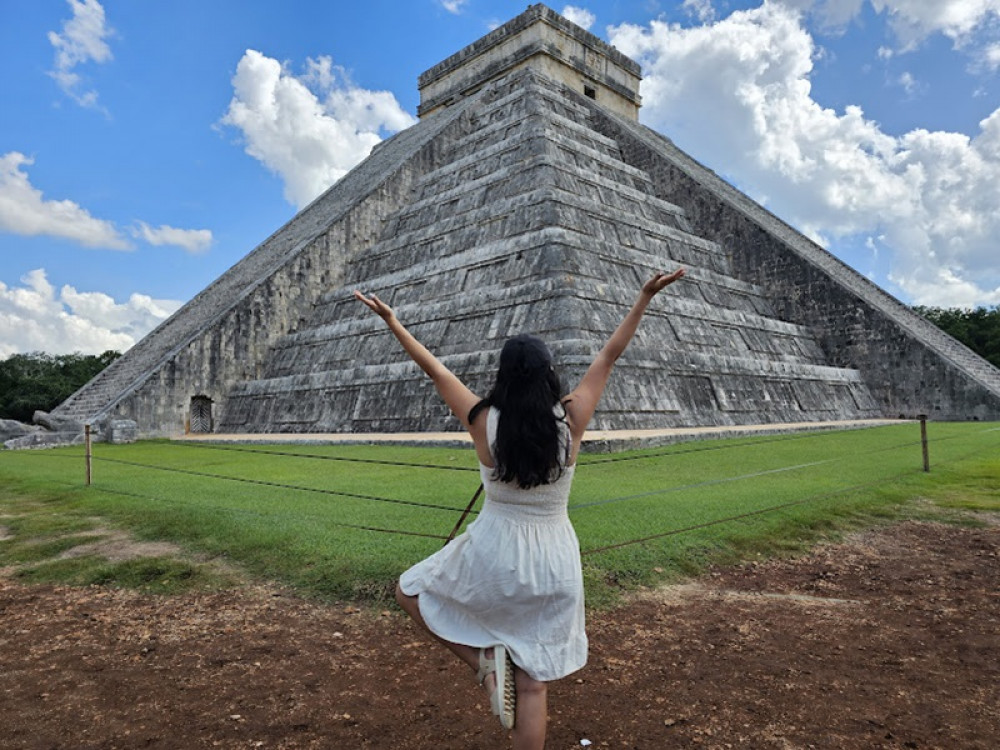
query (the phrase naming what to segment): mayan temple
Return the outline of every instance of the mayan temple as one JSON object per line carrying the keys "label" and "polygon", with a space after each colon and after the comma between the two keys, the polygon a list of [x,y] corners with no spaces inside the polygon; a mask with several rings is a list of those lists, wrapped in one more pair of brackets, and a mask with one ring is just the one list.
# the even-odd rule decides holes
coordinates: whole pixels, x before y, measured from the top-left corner
{"label": "mayan temple", "polygon": [[355,287],[381,296],[424,343],[479,392],[487,391],[503,341],[516,332],[531,332],[549,342],[567,386],[575,383],[653,270],[686,266],[689,277],[657,298],[612,380],[592,426],[601,430],[929,416],[939,420],[1000,420],[1000,372],[638,121],[640,69],[636,63],[543,5],[535,6],[419,76],[421,122],[377,146],[368,158],[53,412],[86,424],[133,419],[144,437],[194,432],[244,433],[350,433],[454,430],[460,427],[380,322],[350,296]]}

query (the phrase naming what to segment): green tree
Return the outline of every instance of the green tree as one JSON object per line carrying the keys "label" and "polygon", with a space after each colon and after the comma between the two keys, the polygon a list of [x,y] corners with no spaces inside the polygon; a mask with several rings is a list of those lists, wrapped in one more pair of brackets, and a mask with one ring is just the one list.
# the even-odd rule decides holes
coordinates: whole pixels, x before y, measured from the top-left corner
{"label": "green tree", "polygon": [[30,422],[35,410],[50,411],[90,380],[121,355],[118,351],[109,350],[99,355],[85,355],[78,353],[59,355],[52,355],[41,352],[15,354],[0,362],[0,418]]}
{"label": "green tree", "polygon": [[992,308],[980,307],[973,309],[947,308],[916,306],[914,310],[981,356],[1000,368],[1000,305]]}

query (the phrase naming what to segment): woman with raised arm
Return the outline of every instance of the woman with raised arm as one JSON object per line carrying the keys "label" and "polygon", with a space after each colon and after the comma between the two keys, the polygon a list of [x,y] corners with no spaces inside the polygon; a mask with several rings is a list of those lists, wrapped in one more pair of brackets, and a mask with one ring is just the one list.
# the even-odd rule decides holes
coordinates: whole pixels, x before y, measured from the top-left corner
{"label": "woman with raised arm", "polygon": [[584,629],[584,597],[579,545],[567,512],[568,496],[582,439],[616,361],[629,344],[651,299],[685,274],[682,268],[669,274],[657,273],[643,285],[635,302],[572,392],[564,397],[547,347],[537,338],[519,334],[504,344],[494,385],[485,399],[478,397],[411,334],[382,300],[354,291],[357,299],[382,318],[411,358],[428,375],[446,404],[472,435],[486,494],[482,510],[466,531],[436,553],[404,572],[395,595],[402,608],[423,628],[477,672],[478,679],[490,696],[491,708],[511,735],[514,750],[536,750],[544,747],[547,721],[547,682],[561,678],[585,666],[588,641]]}

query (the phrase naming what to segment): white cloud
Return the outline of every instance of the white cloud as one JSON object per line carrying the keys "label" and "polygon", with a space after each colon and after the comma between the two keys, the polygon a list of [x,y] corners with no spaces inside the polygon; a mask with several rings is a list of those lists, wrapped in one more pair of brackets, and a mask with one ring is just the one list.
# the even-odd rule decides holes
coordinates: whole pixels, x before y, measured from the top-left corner
{"label": "white cloud", "polygon": [[587,9],[570,5],[565,5],[561,11],[561,15],[571,22],[588,31],[596,20],[595,15]]}
{"label": "white cloud", "polygon": [[712,4],[711,0],[684,0],[682,8],[691,15],[696,18],[702,23],[708,23],[714,21],[716,17],[715,10]]}
{"label": "white cloud", "polygon": [[442,7],[449,12],[455,14],[460,13],[463,7],[467,2],[469,0],[440,0]]}
{"label": "white cloud", "polygon": [[[95,218],[86,210],[71,200],[45,200],[42,192],[32,185],[23,167],[32,165],[35,161],[19,152],[13,151],[0,156],[0,231],[27,236],[46,236],[67,239],[89,248],[132,251],[135,247],[119,230],[113,222]],[[154,246],[177,246],[193,254],[207,251],[212,241],[212,231],[204,229],[198,230],[180,229],[165,225],[154,229],[145,222],[137,221],[131,232],[134,237]]]}
{"label": "white cloud", "polygon": [[28,236],[45,235],[69,239],[88,247],[121,250],[131,249],[130,243],[118,231],[112,222],[94,218],[76,203],[68,200],[45,200],[41,191],[32,186],[27,175],[21,168],[35,163],[32,159],[19,152],[13,151],[0,156],[0,230]]}
{"label": "white cloud", "polygon": [[164,224],[154,229],[144,222],[139,221],[133,232],[135,236],[154,246],[175,246],[193,254],[205,253],[211,245],[213,239],[212,232],[206,229],[199,230],[179,229]]}
{"label": "white cloud", "polygon": [[897,80],[898,85],[901,86],[906,93],[911,96],[918,91],[919,85],[912,73],[906,71],[899,76]]}
{"label": "white cloud", "polygon": [[[956,46],[963,46],[977,30],[984,28],[1000,17],[1000,0],[774,0],[787,8],[809,13],[828,29],[842,29],[858,16],[867,2],[876,13],[884,14],[903,51],[910,50],[932,35],[940,33],[952,40]],[[686,0],[684,4],[701,2],[705,0]]]}
{"label": "white cloud", "polygon": [[76,71],[77,66],[88,62],[105,63],[113,57],[107,40],[114,32],[107,26],[104,9],[98,0],[67,0],[73,12],[73,17],[63,23],[62,34],[49,31],[48,38],[55,49],[54,67],[49,73],[57,82],[62,90],[82,106],[97,108],[98,93],[94,90],[83,90],[82,79]]}
{"label": "white cloud", "polygon": [[308,61],[306,74],[299,78],[291,74],[278,62],[254,50],[248,50],[240,61],[233,81],[234,96],[221,122],[237,128],[243,133],[245,151],[283,179],[285,199],[299,207],[308,204],[365,157],[381,139],[380,131],[394,132],[411,125],[417,121],[402,109],[391,93],[365,90],[354,85],[341,67],[332,66],[328,56]]}
{"label": "white cloud", "polygon": [[330,56],[322,56],[317,59],[308,59],[302,81],[315,90],[326,96],[323,104],[326,111],[333,119],[349,123],[359,131],[376,133],[382,130],[394,132],[407,128],[416,122],[415,118],[401,108],[391,92],[362,89],[353,84],[346,70],[340,66],[333,66]]}
{"label": "white cloud", "polygon": [[1000,262],[995,245],[1000,223],[1000,110],[982,122],[978,136],[917,130],[900,137],[887,135],[856,106],[839,113],[822,107],[811,98],[810,79],[816,47],[796,11],[772,2],[758,8],[739,12],[710,26],[687,28],[654,21],[647,27],[625,25],[609,30],[612,43],[644,66],[642,120],[670,137],[695,157],[724,173],[740,187],[815,239],[883,236],[883,256],[890,259],[890,278],[918,303],[960,305],[1000,303]]}
{"label": "white cloud", "polygon": [[110,349],[124,351],[180,307],[180,301],[153,299],[146,295],[132,294],[127,302],[119,304],[110,296],[97,292],[80,292],[66,284],[58,293],[48,280],[44,269],[35,269],[21,279],[21,286],[11,288],[0,281],[0,359],[15,353],[42,351],[52,354],[72,353],[97,354]]}
{"label": "white cloud", "polygon": [[1000,43],[995,43],[986,47],[983,53],[982,58],[985,65],[989,71],[995,73],[1000,67]]}
{"label": "white cloud", "polygon": [[942,33],[959,45],[963,44],[974,31],[1000,16],[1000,0],[870,0],[872,7],[879,13],[886,13],[890,24],[905,49],[910,49],[934,33]]}

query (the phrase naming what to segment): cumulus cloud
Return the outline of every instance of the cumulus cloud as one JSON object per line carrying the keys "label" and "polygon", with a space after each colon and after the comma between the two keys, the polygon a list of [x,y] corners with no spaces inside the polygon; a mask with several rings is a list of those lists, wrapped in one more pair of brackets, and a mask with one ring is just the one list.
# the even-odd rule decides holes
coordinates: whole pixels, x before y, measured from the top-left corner
{"label": "cumulus cloud", "polygon": [[655,21],[646,26],[623,25],[609,30],[612,43],[644,66],[642,117],[647,124],[668,135],[692,155],[719,171],[748,193],[815,239],[879,237],[882,255],[891,259],[891,279],[919,304],[961,305],[1000,303],[1000,264],[994,244],[1000,225],[1000,110],[982,122],[974,139],[962,134],[919,130],[897,137],[885,133],[856,105],[841,112],[822,107],[811,97],[810,76],[816,51],[813,39],[802,26],[800,12],[775,3],[767,3],[756,9],[736,12],[713,25],[687,28]]}
{"label": "cumulus cloud", "polygon": [[206,252],[211,245],[213,239],[212,232],[206,229],[196,230],[180,229],[166,225],[162,225],[154,229],[144,222],[139,221],[133,231],[135,236],[154,246],[176,246],[192,254],[200,254]]}
{"label": "cumulus cloud", "polygon": [[391,92],[365,90],[353,84],[343,69],[333,65],[328,56],[308,61],[305,74],[297,78],[278,62],[254,50],[248,50],[240,61],[233,81],[234,95],[220,123],[237,128],[242,132],[245,150],[283,180],[286,200],[301,208],[309,203],[368,155],[381,138],[380,132],[396,132],[417,121],[402,109]]}
{"label": "cumulus cloud", "polygon": [[587,9],[569,5],[565,5],[560,14],[571,22],[579,26],[584,29],[589,30],[596,20],[595,15]]}
{"label": "cumulus cloud", "polygon": [[98,0],[67,0],[74,16],[63,23],[62,33],[50,31],[47,37],[55,49],[53,68],[49,73],[64,92],[82,106],[97,108],[98,93],[94,90],[84,90],[83,80],[76,70],[79,65],[89,62],[103,63],[113,58],[107,40],[114,34],[107,25],[104,9]]}
{"label": "cumulus cloud", "polygon": [[10,287],[0,281],[0,359],[16,353],[39,351],[55,354],[78,352],[85,354],[98,354],[111,349],[124,351],[180,307],[180,301],[154,299],[143,294],[132,294],[126,303],[118,303],[110,296],[97,292],[80,292],[67,284],[58,292],[48,280],[45,269],[36,269],[22,277],[20,286]]}
{"label": "cumulus cloud", "polygon": [[111,222],[95,218],[72,200],[46,200],[41,191],[32,186],[27,175],[21,168],[33,164],[34,160],[19,152],[13,151],[0,156],[0,230],[27,236],[50,236],[68,239],[88,247],[121,250],[131,249],[131,245]]}
{"label": "cumulus cloud", "polygon": [[468,0],[440,0],[441,6],[450,13],[459,14],[464,6],[465,6]]}

